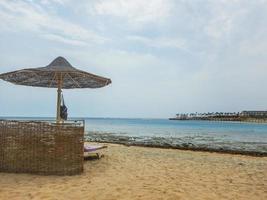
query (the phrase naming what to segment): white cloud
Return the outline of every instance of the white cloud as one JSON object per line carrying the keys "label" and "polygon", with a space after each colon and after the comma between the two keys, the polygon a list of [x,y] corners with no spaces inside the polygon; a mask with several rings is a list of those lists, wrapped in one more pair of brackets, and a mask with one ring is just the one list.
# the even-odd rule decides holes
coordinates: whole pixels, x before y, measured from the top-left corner
{"label": "white cloud", "polygon": [[233,24],[231,16],[223,14],[221,15],[219,15],[213,19],[209,21],[208,25],[205,28],[206,33],[210,36],[216,39],[218,39],[222,37],[223,35],[227,34],[231,31]]}
{"label": "white cloud", "polygon": [[139,36],[128,36],[127,39],[131,41],[139,42],[147,46],[161,48],[169,48],[184,49],[186,45],[186,41],[183,39],[172,38],[160,37],[154,38],[150,38]]}
{"label": "white cloud", "polygon": [[[63,5],[67,0],[41,0],[40,2],[43,4],[47,5],[54,4],[54,3]],[[33,1],[35,0],[31,0]]]}
{"label": "white cloud", "polygon": [[[263,40],[257,40],[243,41],[240,45],[239,50],[241,55],[246,56],[255,56],[259,57],[266,58],[267,54],[267,39]],[[255,45],[256,44],[258,45]]]}
{"label": "white cloud", "polygon": [[235,27],[235,26],[240,25],[239,22],[243,17],[246,17],[248,7],[247,6],[242,6],[242,4],[240,4],[239,0],[231,1],[222,0],[215,3],[210,1],[209,5],[209,14],[208,12],[209,17],[204,27],[204,31],[208,34],[207,35],[214,39],[220,39],[224,37],[222,36],[228,36],[232,32]]}
{"label": "white cloud", "polygon": [[[4,0],[0,2],[0,17],[1,23],[0,27],[3,32],[3,30],[16,32],[23,31],[28,31],[35,32],[47,39],[57,40],[57,41],[76,45],[90,43],[104,43],[107,39],[90,30],[86,29],[79,25],[67,21],[54,14],[48,13],[45,8],[36,3],[17,1],[10,1]],[[53,37],[50,36],[53,35]]]}
{"label": "white cloud", "polygon": [[85,46],[88,44],[84,42],[83,41],[71,39],[67,39],[66,37],[63,37],[59,35],[51,34],[43,34],[42,36],[47,39],[53,41],[59,42],[72,45],[77,46]]}
{"label": "white cloud", "polygon": [[133,25],[139,25],[148,23],[153,22],[157,23],[165,19],[169,16],[171,8],[171,1],[169,0],[113,0],[102,0],[96,2],[93,10],[96,14],[101,15],[106,15],[110,16],[119,17],[126,20]]}

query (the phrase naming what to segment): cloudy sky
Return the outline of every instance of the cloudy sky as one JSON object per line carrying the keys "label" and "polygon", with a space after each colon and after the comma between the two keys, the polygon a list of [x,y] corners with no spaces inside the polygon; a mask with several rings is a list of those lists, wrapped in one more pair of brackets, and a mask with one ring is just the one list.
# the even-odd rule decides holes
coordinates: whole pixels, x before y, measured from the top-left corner
{"label": "cloudy sky", "polygon": [[[87,117],[142,117],[161,118],[170,117],[179,112],[237,111],[248,109],[267,109],[267,0],[125,0],[0,0],[0,73],[22,68],[46,66],[57,56],[63,56],[74,66],[93,73],[111,78],[113,82],[110,86],[101,89],[65,90],[64,93],[70,116]],[[0,80],[0,116],[54,116],[56,104],[56,90],[16,86]]]}

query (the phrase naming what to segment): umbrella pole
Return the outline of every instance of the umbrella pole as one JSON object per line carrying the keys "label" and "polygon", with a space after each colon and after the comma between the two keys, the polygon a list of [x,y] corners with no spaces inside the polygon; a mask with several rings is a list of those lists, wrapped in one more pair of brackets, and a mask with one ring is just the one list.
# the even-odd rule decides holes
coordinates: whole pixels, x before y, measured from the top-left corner
{"label": "umbrella pole", "polygon": [[57,114],[56,119],[57,123],[60,123],[61,119],[60,114],[61,98],[61,94],[62,90],[61,91],[62,87],[62,75],[60,75],[58,82],[57,97]]}

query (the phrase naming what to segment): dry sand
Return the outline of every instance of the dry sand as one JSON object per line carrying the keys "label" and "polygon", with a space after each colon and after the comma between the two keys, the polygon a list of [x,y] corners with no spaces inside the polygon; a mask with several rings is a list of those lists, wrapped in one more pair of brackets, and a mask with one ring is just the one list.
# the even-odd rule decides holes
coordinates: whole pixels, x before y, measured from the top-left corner
{"label": "dry sand", "polygon": [[86,161],[84,166],[85,170],[82,175],[62,177],[56,176],[45,176],[21,174],[14,174],[0,173],[0,200],[31,199],[105,199],[160,199],[164,200],[193,199],[263,199],[267,200],[267,158],[262,158],[234,155],[203,152],[197,152],[139,147],[125,147],[127,146],[109,144],[107,149],[103,150],[105,156],[99,160]]}

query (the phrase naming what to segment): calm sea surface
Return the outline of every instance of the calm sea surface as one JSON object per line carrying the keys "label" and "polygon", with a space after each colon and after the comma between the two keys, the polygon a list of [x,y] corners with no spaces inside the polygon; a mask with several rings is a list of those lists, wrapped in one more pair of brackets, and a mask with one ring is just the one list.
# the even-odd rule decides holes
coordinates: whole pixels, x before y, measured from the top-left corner
{"label": "calm sea surface", "polygon": [[87,137],[93,139],[97,137],[105,136],[105,140],[108,140],[108,138],[121,137],[124,139],[139,141],[141,143],[157,143],[175,145],[180,145],[182,144],[200,147],[220,148],[225,149],[250,151],[267,152],[267,124],[236,122],[199,121],[192,120],[181,121],[162,119],[86,119],[86,123]]}
{"label": "calm sea surface", "polygon": [[[153,143],[158,144],[175,146],[176,145],[189,145],[198,147],[202,147],[238,150],[250,151],[267,152],[267,124],[236,122],[199,121],[192,121],[190,120],[184,121],[161,119],[126,119],[104,118],[85,118],[86,128],[86,139],[93,141],[113,141],[117,138],[122,141],[138,142],[142,144]],[[34,118],[21,118],[28,120]]]}

